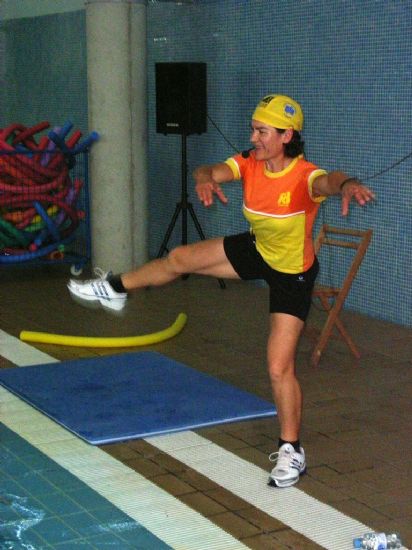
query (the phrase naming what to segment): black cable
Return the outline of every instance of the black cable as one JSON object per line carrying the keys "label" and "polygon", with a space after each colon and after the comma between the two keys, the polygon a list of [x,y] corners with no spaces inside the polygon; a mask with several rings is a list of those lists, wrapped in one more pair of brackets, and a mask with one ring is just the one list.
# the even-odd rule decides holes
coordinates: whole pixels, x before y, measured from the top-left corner
{"label": "black cable", "polygon": [[218,132],[223,138],[226,142],[232,149],[238,153],[240,153],[239,149],[233,145],[220,129],[218,126],[208,114],[207,116],[208,120],[209,120]]}
{"label": "black cable", "polygon": [[[360,179],[364,182],[369,181],[389,171],[403,162],[412,156],[412,150],[411,152],[389,166],[379,171],[372,175]],[[237,147],[233,145],[220,129],[211,117],[208,114],[207,117],[208,119],[230,147],[239,154],[241,152]]]}
{"label": "black cable", "polygon": [[363,179],[362,181],[368,181],[373,179],[389,171],[409,158],[412,157],[412,152],[410,152],[410,153],[406,155],[399,160],[395,162],[388,167],[383,169],[380,171],[374,174]]}

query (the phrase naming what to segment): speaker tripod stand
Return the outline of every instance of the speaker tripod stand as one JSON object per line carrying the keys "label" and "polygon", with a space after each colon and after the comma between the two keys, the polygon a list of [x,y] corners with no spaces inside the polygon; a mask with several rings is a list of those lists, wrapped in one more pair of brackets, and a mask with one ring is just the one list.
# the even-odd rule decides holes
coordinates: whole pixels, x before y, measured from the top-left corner
{"label": "speaker tripod stand", "polygon": [[[206,240],[206,239],[199,221],[193,208],[192,203],[188,201],[187,182],[187,161],[186,134],[182,134],[181,168],[181,199],[176,205],[175,210],[166,232],[158,253],[156,258],[161,258],[168,249],[167,246],[179,216],[181,213],[181,244],[186,246],[187,242],[188,228],[187,229],[188,213],[189,213],[199,236],[201,240]],[[222,289],[226,288],[225,282],[219,278],[218,280],[219,284]],[[184,278],[186,278],[190,275],[185,275]]]}

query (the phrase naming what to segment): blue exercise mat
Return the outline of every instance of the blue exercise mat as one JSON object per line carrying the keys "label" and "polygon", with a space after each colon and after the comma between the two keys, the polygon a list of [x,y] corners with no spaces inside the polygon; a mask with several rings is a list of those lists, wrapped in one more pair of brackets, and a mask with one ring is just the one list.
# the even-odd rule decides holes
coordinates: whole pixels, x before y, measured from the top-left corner
{"label": "blue exercise mat", "polygon": [[277,414],[274,405],[258,397],[154,352],[140,352],[73,360],[56,364],[37,365],[21,368],[0,369],[0,384],[81,438],[95,445],[140,438],[243,420],[271,416]]}

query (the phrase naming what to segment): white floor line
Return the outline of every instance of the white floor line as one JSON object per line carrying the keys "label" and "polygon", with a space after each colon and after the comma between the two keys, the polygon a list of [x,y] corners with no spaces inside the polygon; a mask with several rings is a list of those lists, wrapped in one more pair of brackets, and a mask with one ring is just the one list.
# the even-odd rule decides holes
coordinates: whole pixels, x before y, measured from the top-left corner
{"label": "white floor line", "polygon": [[247,548],[242,543],[198,513],[148,480],[144,477],[98,448],[86,443],[2,387],[0,387],[0,421],[31,444],[108,500],[171,547],[176,549],[195,550],[242,550]]}
{"label": "white floor line", "polygon": [[0,330],[0,355],[14,364],[18,366],[27,366],[35,364],[57,363],[58,360],[45,353],[38,350],[32,346],[21,341],[17,338],[10,335],[2,330]]}
{"label": "white floor line", "polygon": [[278,489],[267,485],[268,472],[252,464],[193,432],[182,433],[148,438],[147,442],[192,468],[257,508],[280,521],[319,545],[330,550],[349,550],[353,548],[352,539],[372,529],[310,496],[296,488]]}
{"label": "white floor line", "polygon": [[[168,435],[148,438],[147,442],[209,478],[224,488],[328,550],[351,550],[353,538],[371,530],[371,528],[323,503],[294,487],[286,489],[277,489],[267,486],[267,472],[191,431]],[[87,483],[132,517],[130,508],[140,516],[135,519],[168,544],[168,540],[157,534],[154,528],[146,523],[149,519],[138,514],[149,512],[149,518],[156,513],[160,523],[167,521],[167,533],[171,529],[173,541],[181,529],[193,532],[194,525],[189,518],[183,522],[183,526],[176,529],[176,518],[181,516],[181,503],[166,493],[162,496],[168,513],[165,519],[157,502],[150,506],[144,498],[134,503],[136,493],[151,499],[150,482],[97,448],[86,444],[18,399],[2,388],[0,396],[8,395],[8,401],[12,402],[12,414],[3,422],[68,470]],[[37,435],[26,432],[22,425],[27,427],[26,416],[31,414],[30,410],[37,415]],[[39,422],[39,414],[43,422],[53,424],[53,430],[49,429],[52,439],[46,444],[40,437],[45,431]],[[110,467],[120,476],[117,485],[110,476]],[[104,475],[102,479],[95,480],[96,473],[101,467]],[[196,550],[200,549],[198,534],[194,538]],[[222,548],[245,548],[237,541],[240,546],[222,546]],[[3,344],[7,342],[6,333],[2,333],[1,340]],[[25,360],[21,359],[11,361],[22,366]],[[90,473],[84,473],[98,461],[99,468],[92,467]],[[83,456],[83,464],[79,465],[78,456]],[[207,544],[204,548],[221,548]],[[26,354],[32,365],[36,362]],[[32,347],[35,356],[40,353]],[[59,437],[69,441],[59,441]],[[105,464],[108,468],[108,473],[104,469]]]}

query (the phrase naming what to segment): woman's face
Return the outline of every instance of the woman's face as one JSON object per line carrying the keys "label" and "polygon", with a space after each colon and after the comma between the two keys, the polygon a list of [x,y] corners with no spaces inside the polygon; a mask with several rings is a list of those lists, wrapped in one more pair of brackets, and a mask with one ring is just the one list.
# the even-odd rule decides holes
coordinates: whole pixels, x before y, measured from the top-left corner
{"label": "woman's face", "polygon": [[255,149],[255,158],[258,160],[264,160],[266,161],[273,160],[285,157],[284,148],[284,144],[289,142],[293,134],[293,130],[287,130],[283,133],[279,133],[276,129],[270,126],[256,120],[252,120],[252,128],[250,140]]}

